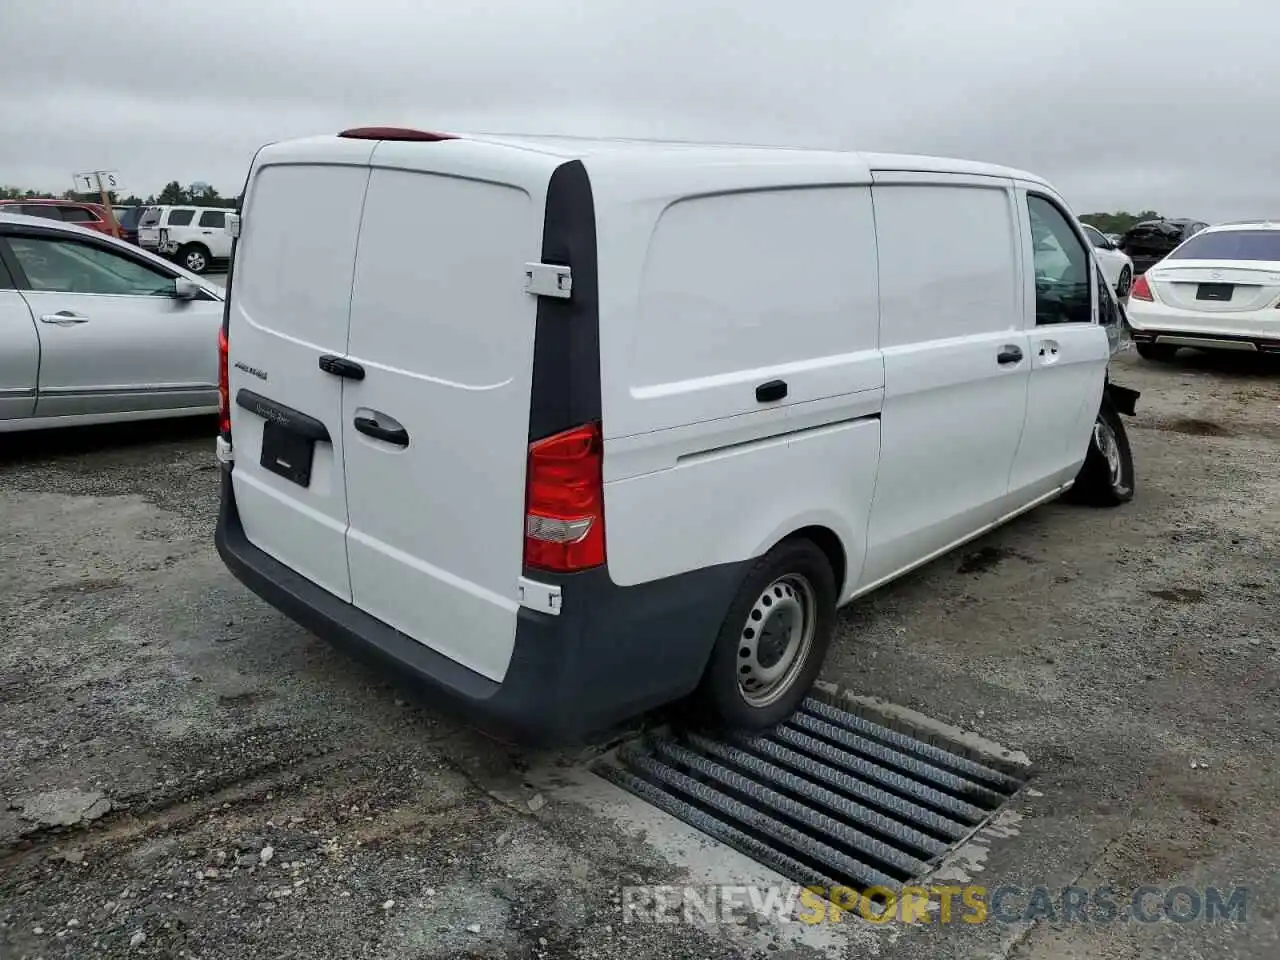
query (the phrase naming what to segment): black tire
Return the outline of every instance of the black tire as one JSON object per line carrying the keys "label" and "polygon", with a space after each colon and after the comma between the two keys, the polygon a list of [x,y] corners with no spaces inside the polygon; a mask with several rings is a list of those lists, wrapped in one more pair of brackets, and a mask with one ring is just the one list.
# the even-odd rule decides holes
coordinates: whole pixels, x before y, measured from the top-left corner
{"label": "black tire", "polygon": [[1173,360],[1179,348],[1175,345],[1150,343],[1135,343],[1135,348],[1140,356],[1145,359],[1158,362],[1168,362]]}
{"label": "black tire", "polygon": [[1132,283],[1132,272],[1127,265],[1122,270],[1117,285],[1116,291],[1119,298],[1122,299],[1130,294]]}
{"label": "black tire", "polygon": [[[716,726],[753,730],[772,727],[791,714],[815,682],[829,647],[834,626],[837,589],[831,564],[823,550],[809,539],[795,538],[780,543],[754,564],[733,601],[718,636],[696,697],[696,706],[703,719]],[[786,664],[772,685],[748,690],[785,660]],[[808,609],[794,642],[796,609]],[[794,656],[786,657],[795,642]],[[781,654],[777,660],[771,660],[774,652]]]}
{"label": "black tire", "polygon": [[[1090,436],[1088,452],[1071,491],[1071,500],[1097,507],[1113,507],[1132,501],[1134,494],[1134,468],[1130,444],[1121,417],[1108,400],[1104,398]],[[1103,445],[1109,445],[1114,442],[1113,454],[1115,461],[1108,457]]]}
{"label": "black tire", "polygon": [[199,243],[191,243],[180,248],[175,258],[177,263],[185,269],[196,274],[205,274],[211,265],[211,258],[208,249]]}

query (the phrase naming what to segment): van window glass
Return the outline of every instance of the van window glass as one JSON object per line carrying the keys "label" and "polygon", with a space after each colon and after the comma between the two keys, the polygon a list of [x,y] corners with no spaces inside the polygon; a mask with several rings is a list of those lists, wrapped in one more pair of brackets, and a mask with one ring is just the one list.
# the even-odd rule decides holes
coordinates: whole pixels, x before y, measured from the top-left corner
{"label": "van window glass", "polygon": [[206,211],[201,213],[198,225],[202,227],[224,228],[225,224],[225,213],[222,211]]}
{"label": "van window glass", "polygon": [[27,277],[31,291],[129,296],[169,296],[173,290],[173,278],[155,268],[93,245],[67,240],[54,240],[21,236],[9,238],[10,247]]}
{"label": "van window glass", "polygon": [[1023,296],[1018,281],[1017,212],[1007,188],[942,184],[878,185],[874,189],[877,235],[879,239],[880,347],[892,347],[1022,328]]}
{"label": "van window glass", "polygon": [[1027,200],[1033,244],[1033,259],[1036,296],[1036,321],[1038,325],[1060,323],[1090,323],[1092,318],[1091,293],[1092,271],[1088,252],[1064,214],[1051,202],[1042,197],[1029,195]]}
{"label": "van window glass", "polygon": [[168,219],[168,226],[186,226],[191,224],[194,216],[194,210],[174,210],[170,212]]}

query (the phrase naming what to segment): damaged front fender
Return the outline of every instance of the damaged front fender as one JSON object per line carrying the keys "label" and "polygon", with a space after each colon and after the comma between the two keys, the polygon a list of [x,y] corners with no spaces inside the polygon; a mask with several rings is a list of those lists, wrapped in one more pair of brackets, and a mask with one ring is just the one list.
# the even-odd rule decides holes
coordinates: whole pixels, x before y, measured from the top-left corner
{"label": "damaged front fender", "polygon": [[1115,410],[1123,415],[1132,416],[1136,415],[1136,404],[1140,395],[1139,391],[1120,386],[1108,380],[1105,389],[1105,397]]}

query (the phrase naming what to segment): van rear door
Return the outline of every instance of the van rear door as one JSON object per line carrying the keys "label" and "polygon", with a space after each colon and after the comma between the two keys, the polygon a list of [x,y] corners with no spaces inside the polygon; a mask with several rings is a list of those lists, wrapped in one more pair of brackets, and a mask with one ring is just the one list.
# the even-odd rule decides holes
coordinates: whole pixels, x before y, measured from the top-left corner
{"label": "van rear door", "polygon": [[346,551],[347,499],[343,468],[342,379],[323,371],[320,358],[346,353],[352,276],[372,143],[327,139],[263,148],[247,189],[229,305],[229,382],[236,465],[232,475],[237,505],[248,541],[343,600],[351,600]]}
{"label": "van rear door", "polygon": [[540,154],[460,139],[430,144],[382,142],[374,153],[355,267],[348,357],[366,371],[363,380],[347,380],[341,399],[350,524],[347,545],[354,605],[411,637],[492,680],[504,678],[514,644],[523,553],[524,487],[537,300],[524,291],[524,264],[539,260],[547,183],[557,161]]}

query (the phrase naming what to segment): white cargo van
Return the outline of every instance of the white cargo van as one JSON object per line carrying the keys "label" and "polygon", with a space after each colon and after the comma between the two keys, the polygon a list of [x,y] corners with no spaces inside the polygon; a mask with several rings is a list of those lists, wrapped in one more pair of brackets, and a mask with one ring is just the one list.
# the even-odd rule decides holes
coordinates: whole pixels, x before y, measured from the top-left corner
{"label": "white cargo van", "polygon": [[717,721],[757,728],[780,720],[814,681],[830,640],[837,607],[1070,488],[1092,503],[1117,504],[1133,496],[1133,468],[1119,412],[1131,413],[1137,394],[1108,384],[1108,365],[1122,314],[1077,222],[1045,181],[1016,171],[966,161],[774,149],[437,134],[372,127],[262,148],[248,176],[221,347],[223,500],[216,541],[227,565],[253,590],[317,634],[378,655],[498,732],[531,740],[563,740],[690,694]]}

